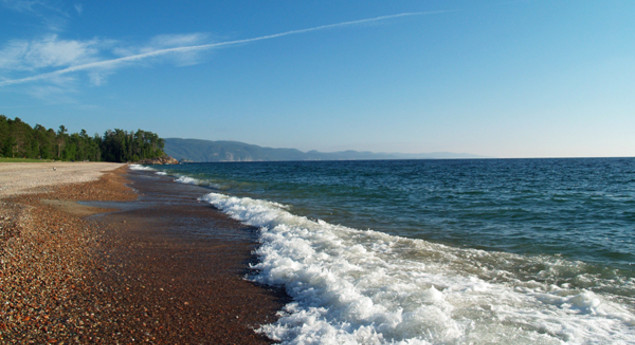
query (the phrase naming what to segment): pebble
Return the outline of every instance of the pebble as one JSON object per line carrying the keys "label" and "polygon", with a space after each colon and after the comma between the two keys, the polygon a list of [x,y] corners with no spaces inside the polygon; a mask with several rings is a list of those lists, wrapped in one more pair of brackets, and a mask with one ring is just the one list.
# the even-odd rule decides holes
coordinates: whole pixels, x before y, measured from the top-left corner
{"label": "pebble", "polygon": [[[0,199],[0,264],[0,344],[46,344],[128,344],[134,342],[156,344],[210,343],[271,344],[269,340],[253,332],[253,325],[257,324],[258,303],[249,304],[250,311],[244,314],[243,295],[246,283],[239,275],[235,281],[224,275],[213,275],[214,282],[204,273],[221,266],[200,266],[206,270],[189,272],[191,265],[180,271],[173,268],[174,263],[196,264],[194,257],[204,254],[195,249],[186,251],[188,259],[157,254],[155,247],[144,247],[143,242],[123,236],[116,231],[135,229],[136,221],[122,227],[122,219],[105,224],[88,221],[39,203],[39,198],[70,200],[123,200],[137,196],[127,192],[120,178],[117,183],[94,182],[78,187],[60,187],[49,195],[24,195],[10,200]],[[178,276],[182,273],[188,275],[199,274],[195,280],[185,280]],[[188,282],[202,285],[193,287],[183,282]],[[158,248],[165,248],[166,244],[162,243]],[[117,176],[105,175],[116,180]]]}

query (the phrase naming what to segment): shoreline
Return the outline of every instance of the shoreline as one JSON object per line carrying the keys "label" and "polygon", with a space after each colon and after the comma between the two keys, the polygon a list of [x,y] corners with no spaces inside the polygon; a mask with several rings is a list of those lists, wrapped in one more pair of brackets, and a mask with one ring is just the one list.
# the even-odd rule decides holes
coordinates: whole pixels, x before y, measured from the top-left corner
{"label": "shoreline", "polygon": [[7,315],[0,323],[0,342],[128,343],[135,342],[166,343],[190,343],[231,342],[243,344],[271,344],[271,340],[253,331],[260,325],[275,321],[276,315],[288,298],[280,289],[258,286],[244,279],[256,245],[254,230],[230,219],[207,205],[195,201],[206,189],[173,183],[171,179],[144,172],[131,171],[124,166],[104,173],[98,181],[37,187],[44,192],[9,196],[1,199],[0,268],[0,314]]}

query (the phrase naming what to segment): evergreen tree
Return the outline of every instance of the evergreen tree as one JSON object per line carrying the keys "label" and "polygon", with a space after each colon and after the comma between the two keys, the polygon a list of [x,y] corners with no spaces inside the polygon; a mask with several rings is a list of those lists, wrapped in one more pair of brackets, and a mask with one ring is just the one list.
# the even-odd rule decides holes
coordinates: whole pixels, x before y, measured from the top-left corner
{"label": "evergreen tree", "polygon": [[10,132],[8,120],[4,115],[0,115],[0,156],[8,157],[10,149],[11,144],[9,141],[9,134]]}
{"label": "evergreen tree", "polygon": [[38,123],[33,129],[19,118],[9,119],[5,115],[0,115],[0,156],[7,157],[14,157],[52,159],[71,161],[100,161],[125,162],[159,158],[165,156],[163,150],[164,142],[157,134],[139,129],[135,132],[129,132],[121,129],[107,130],[102,137],[96,134],[91,138],[83,128],[79,133],[69,133],[65,125],[60,125],[57,132],[52,129],[47,129]]}
{"label": "evergreen tree", "polygon": [[54,158],[55,140],[55,132],[47,129],[39,124],[34,127],[35,137],[34,141],[38,143],[37,144],[38,158],[46,159],[50,159]]}

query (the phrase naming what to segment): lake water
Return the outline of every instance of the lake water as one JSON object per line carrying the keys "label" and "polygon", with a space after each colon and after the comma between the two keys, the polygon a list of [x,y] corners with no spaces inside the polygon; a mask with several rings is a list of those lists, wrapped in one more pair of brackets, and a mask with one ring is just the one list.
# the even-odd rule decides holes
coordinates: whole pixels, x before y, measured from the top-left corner
{"label": "lake water", "polygon": [[249,280],[284,287],[292,299],[276,323],[261,326],[258,331],[289,344],[635,344],[635,158],[527,159],[210,163],[152,167],[161,173],[173,176],[176,182],[207,186],[211,192],[199,198],[239,221],[259,228],[258,261]]}

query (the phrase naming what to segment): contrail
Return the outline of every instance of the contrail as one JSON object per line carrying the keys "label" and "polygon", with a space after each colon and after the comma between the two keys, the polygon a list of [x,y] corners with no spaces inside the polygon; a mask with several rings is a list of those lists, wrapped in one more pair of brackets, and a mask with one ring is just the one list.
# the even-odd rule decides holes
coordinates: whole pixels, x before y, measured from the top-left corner
{"label": "contrail", "polygon": [[422,12],[408,12],[350,21],[282,32],[273,34],[250,38],[229,41],[198,45],[185,46],[161,49],[149,52],[117,58],[72,66],[55,71],[18,79],[6,80],[0,81],[0,87],[9,85],[25,83],[49,78],[80,71],[102,68],[113,68],[120,64],[142,60],[148,58],[175,53],[179,53],[195,51],[235,45],[243,44],[301,34],[341,27],[350,26],[374,22],[403,17],[427,15],[446,13],[451,11],[426,11]]}

